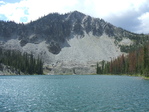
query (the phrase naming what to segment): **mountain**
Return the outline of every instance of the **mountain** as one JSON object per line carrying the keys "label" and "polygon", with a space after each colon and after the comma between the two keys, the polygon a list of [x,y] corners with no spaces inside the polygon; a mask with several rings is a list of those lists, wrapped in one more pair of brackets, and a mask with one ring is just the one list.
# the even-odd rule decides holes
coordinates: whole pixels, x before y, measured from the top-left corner
{"label": "mountain", "polygon": [[109,23],[104,21],[103,19],[95,18],[77,11],[76,11],[61,15],[57,13],[50,14],[46,16],[42,17],[35,21],[31,21],[30,23],[26,24],[17,24],[12,21],[5,22],[0,20],[0,46],[5,49],[11,49],[18,50],[22,52],[32,53],[36,58],[39,57],[44,61],[45,71],[52,72],[57,74],[61,73],[68,74],[78,74],[95,73],[96,63],[102,61],[102,60],[109,61],[114,58],[122,54],[125,54],[131,50],[144,45],[149,39],[147,35],[140,34],[136,34],[117,27]]}

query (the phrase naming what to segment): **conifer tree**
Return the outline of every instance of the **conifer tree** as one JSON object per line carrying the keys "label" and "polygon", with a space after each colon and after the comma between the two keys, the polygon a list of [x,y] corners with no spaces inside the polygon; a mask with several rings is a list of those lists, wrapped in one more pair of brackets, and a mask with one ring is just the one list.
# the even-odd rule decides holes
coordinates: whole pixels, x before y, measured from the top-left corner
{"label": "conifer tree", "polygon": [[7,50],[0,48],[0,64],[2,63],[6,65],[11,66],[11,67],[17,69],[15,70],[20,71],[26,74],[43,74],[43,64],[40,58],[36,59],[34,58],[32,52],[30,55],[26,53],[24,53],[22,54],[21,52],[12,50]]}
{"label": "conifer tree", "polygon": [[119,74],[139,74],[143,75],[147,77],[149,77],[149,45],[147,45],[145,46],[137,49],[125,56],[124,55],[120,56],[117,58],[113,60],[110,61],[112,62],[106,62],[106,64],[103,60],[102,63],[102,73],[106,73]]}

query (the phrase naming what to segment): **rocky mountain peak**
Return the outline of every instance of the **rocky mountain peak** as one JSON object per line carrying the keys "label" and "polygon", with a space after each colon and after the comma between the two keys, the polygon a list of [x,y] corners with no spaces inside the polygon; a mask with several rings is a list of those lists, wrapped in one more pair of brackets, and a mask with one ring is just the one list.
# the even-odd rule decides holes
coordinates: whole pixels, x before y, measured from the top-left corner
{"label": "rocky mountain peak", "polygon": [[73,21],[74,20],[80,20],[81,21],[86,15],[80,12],[76,11],[68,13],[68,18],[66,19],[69,19]]}
{"label": "rocky mountain peak", "polygon": [[[69,62],[69,61],[76,62],[80,62],[81,59],[83,63],[84,62],[93,61],[105,60],[109,60],[119,55],[123,52],[130,48],[134,45],[140,45],[145,42],[139,38],[140,35],[135,34],[125,30],[121,28],[118,28],[113,25],[109,23],[104,21],[103,19],[95,18],[77,11],[76,11],[65,14],[60,14],[56,13],[50,14],[31,22],[27,24],[17,24],[13,22],[8,22],[0,21],[0,46],[9,49],[16,49],[22,52],[34,53],[35,57],[38,57],[38,54],[43,59],[45,63],[50,63],[57,60]],[[125,45],[128,40],[130,44]]]}

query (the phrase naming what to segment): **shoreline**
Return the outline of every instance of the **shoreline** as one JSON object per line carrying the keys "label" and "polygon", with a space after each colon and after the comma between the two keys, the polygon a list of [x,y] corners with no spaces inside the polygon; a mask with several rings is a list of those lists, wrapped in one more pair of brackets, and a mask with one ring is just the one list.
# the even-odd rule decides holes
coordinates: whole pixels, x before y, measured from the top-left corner
{"label": "shoreline", "polygon": [[95,74],[98,75],[113,75],[122,76],[126,76],[139,77],[146,80],[149,80],[149,77],[146,77],[142,75],[138,74],[134,75],[136,74],[131,75],[129,74]]}
{"label": "shoreline", "polygon": [[[146,77],[142,75],[138,74],[132,74],[134,75],[126,74],[63,74],[65,73],[57,74],[47,74],[43,73],[45,74],[40,74],[41,75],[111,75],[124,76],[128,76],[139,77],[145,80],[149,80],[149,77]],[[4,72],[1,71],[0,76],[18,76],[25,75],[24,73],[18,74],[11,73],[7,72],[8,73]],[[25,74],[27,75],[39,75],[39,74]],[[3,74],[2,75],[2,73],[3,73]]]}

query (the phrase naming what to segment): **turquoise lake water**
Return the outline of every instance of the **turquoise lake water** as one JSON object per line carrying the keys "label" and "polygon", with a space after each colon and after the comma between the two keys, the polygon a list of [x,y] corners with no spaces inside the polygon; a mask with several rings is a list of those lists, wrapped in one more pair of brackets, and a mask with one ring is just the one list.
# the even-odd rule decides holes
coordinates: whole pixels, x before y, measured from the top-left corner
{"label": "turquoise lake water", "polygon": [[112,75],[114,76],[102,75],[54,75],[50,76],[42,75],[37,76],[0,76],[0,112],[149,112],[149,80],[145,80],[138,77],[120,76]]}

